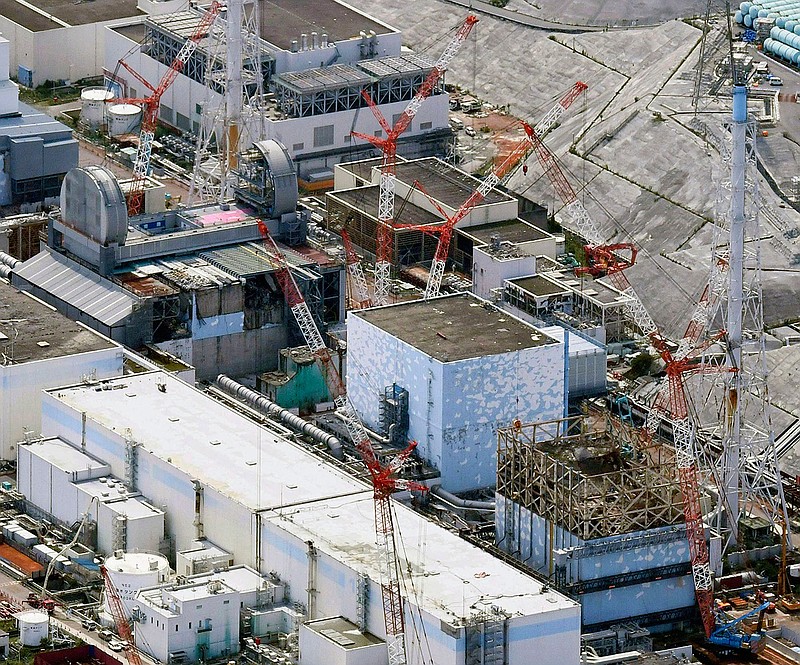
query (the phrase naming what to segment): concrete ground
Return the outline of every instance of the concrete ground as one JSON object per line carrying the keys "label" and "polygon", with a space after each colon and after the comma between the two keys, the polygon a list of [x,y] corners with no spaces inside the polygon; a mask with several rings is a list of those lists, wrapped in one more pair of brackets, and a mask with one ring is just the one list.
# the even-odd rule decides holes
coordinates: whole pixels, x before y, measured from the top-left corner
{"label": "concrete ground", "polygon": [[[629,271],[630,279],[658,324],[670,335],[680,335],[709,275],[708,250],[719,191],[726,177],[717,145],[722,141],[722,121],[729,115],[730,97],[708,97],[715,66],[728,50],[720,19],[709,36],[698,115],[692,105],[701,31],[683,20],[669,20],[656,27],[579,33],[563,33],[534,29],[483,14],[475,2],[480,21],[450,67],[446,79],[495,105],[509,104],[511,113],[530,121],[540,117],[577,80],[584,80],[590,88],[566,113],[560,125],[546,139],[588,211],[609,241],[634,241],[641,248],[637,264]],[[800,243],[777,229],[789,230],[800,224],[800,217],[761,181],[761,195],[770,207],[763,253],[765,315],[769,322],[799,316],[800,287],[791,257],[800,252]],[[352,0],[355,5],[402,29],[406,44],[437,58],[447,39],[466,13],[445,0],[414,0],[401,6],[388,0]],[[696,2],[579,3],[536,0],[536,8],[577,12],[569,17],[572,22],[595,20],[599,15],[622,19],[628,16],[667,18],[685,13],[700,14]],[[533,157],[526,178],[519,169],[509,183],[514,190],[558,212],[561,205]],[[785,168],[782,161],[800,147],[783,137],[781,125],[758,139],[774,169],[794,169],[794,156]],[[782,118],[800,143],[800,126],[794,104],[781,103]],[[787,71],[783,76],[787,96],[800,84],[797,74]],[[519,9],[524,0],[508,3]]]}

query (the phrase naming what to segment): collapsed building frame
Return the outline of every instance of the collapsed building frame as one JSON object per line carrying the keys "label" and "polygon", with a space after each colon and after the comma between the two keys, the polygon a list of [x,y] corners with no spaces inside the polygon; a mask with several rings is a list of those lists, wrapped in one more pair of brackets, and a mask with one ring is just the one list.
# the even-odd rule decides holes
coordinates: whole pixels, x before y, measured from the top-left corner
{"label": "collapsed building frame", "polygon": [[[607,417],[602,427],[592,427],[589,418],[583,415],[530,424],[518,424],[498,431],[497,493],[585,541],[677,524],[683,521],[682,500],[671,451],[656,442],[637,449],[631,443],[625,427]],[[633,449],[630,460],[622,457],[628,447]]]}

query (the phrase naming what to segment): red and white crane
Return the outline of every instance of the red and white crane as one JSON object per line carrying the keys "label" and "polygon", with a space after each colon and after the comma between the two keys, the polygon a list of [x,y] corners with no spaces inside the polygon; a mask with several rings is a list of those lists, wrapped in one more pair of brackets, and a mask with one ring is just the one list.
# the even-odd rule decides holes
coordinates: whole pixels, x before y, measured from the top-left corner
{"label": "red and white crane", "polygon": [[141,659],[135,644],[130,619],[126,616],[123,604],[120,595],[113,582],[105,566],[101,564],[100,572],[104,580],[105,593],[117,633],[120,637],[129,644],[126,654],[128,661],[130,665],[141,665]]}
{"label": "red and white crane", "polygon": [[478,19],[473,15],[468,15],[435,64],[432,70],[396,122],[391,127],[366,90],[361,92],[386,136],[381,137],[352,131],[353,136],[369,141],[383,152],[380,175],[374,301],[378,305],[388,304],[391,269],[394,214],[395,178],[397,143],[400,136],[409,126],[425,100],[431,95],[450,62],[460,49]]}
{"label": "red and white crane", "polygon": [[525,121],[521,122],[527,136],[515,146],[503,162],[488,176],[481,183],[473,193],[451,217],[434,201],[428,197],[446,221],[439,229],[440,235],[425,291],[424,299],[428,299],[439,295],[454,227],[475,208],[502,180],[516,165],[534,144],[534,140],[543,135],[554,126],[569,107],[588,87],[585,83],[578,81],[570,89],[533,129]]}
{"label": "red and white crane", "polygon": [[154,87],[128,64],[120,59],[119,64],[124,68],[152,93],[148,97],[136,98],[123,98],[108,100],[113,103],[127,103],[142,106],[142,116],[139,141],[133,169],[133,179],[130,186],[128,201],[128,215],[138,215],[143,209],[145,179],[148,173],[160,105],[161,98],[183,68],[186,62],[196,49],[200,40],[207,35],[212,24],[224,6],[215,0],[201,17],[194,31],[183,45],[156,87]]}
{"label": "red and white crane", "polygon": [[[694,446],[694,431],[691,421],[684,377],[692,373],[720,370],[703,367],[690,352],[699,339],[702,329],[690,323],[685,338],[686,353],[682,356],[673,355],[655,323],[638,297],[623,271],[635,262],[637,249],[630,243],[605,244],[597,226],[575,193],[549,149],[535,135],[533,141],[539,161],[571,218],[576,232],[589,243],[585,248],[587,257],[594,265],[578,271],[606,275],[616,288],[629,296],[628,313],[635,324],[665,361],[667,378],[654,406],[653,414],[671,413],[676,464],[680,486],[684,502],[684,512],[695,591],[706,635],[710,636],[715,626],[713,610],[713,584],[700,500],[698,471]],[[643,435],[651,436],[658,424],[658,418],[650,418]],[[703,300],[700,308],[708,306],[708,300]],[[711,290],[706,290],[707,298],[711,297]]]}
{"label": "red and white crane", "polygon": [[343,416],[349,435],[369,472],[373,487],[376,536],[381,559],[381,579],[382,599],[390,665],[403,665],[407,662],[405,648],[405,620],[400,589],[401,569],[398,561],[391,496],[395,492],[406,490],[425,492],[428,487],[396,476],[408,460],[416,446],[416,442],[412,442],[386,465],[380,461],[361,421],[347,395],[344,383],[337,370],[330,350],[325,344],[308,306],[290,271],[285,256],[274,241],[264,221],[259,221],[259,228],[264,240],[264,248],[278,266],[276,277],[289,307],[308,346],[319,364],[336,407]]}
{"label": "red and white crane", "polygon": [[362,309],[371,306],[371,301],[365,276],[358,256],[355,251],[352,241],[346,229],[343,228],[339,230],[345,251],[345,257],[348,275],[349,276],[350,298],[356,309]]}

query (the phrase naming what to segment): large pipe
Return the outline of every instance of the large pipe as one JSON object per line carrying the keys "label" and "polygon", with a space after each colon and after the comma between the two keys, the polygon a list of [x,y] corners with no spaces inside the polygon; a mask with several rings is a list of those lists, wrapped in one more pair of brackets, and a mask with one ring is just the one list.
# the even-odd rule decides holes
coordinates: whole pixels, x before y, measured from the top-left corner
{"label": "large pipe", "polygon": [[0,263],[13,269],[22,262],[14,257],[4,252],[0,251]]}
{"label": "large pipe", "polygon": [[0,277],[6,279],[10,279],[11,271],[12,273],[12,268],[6,265],[4,265],[0,264]]}
{"label": "large pipe", "polygon": [[342,456],[342,444],[337,437],[324,431],[316,426],[274,403],[265,396],[235,381],[226,375],[220,374],[215,381],[219,387],[261,412],[277,418],[292,429],[308,436],[315,440],[328,446],[331,453],[339,460]]}
{"label": "large pipe", "polygon": [[495,501],[480,501],[463,499],[451,493],[439,486],[432,487],[431,492],[447,503],[455,507],[468,509],[494,511],[495,509]]}

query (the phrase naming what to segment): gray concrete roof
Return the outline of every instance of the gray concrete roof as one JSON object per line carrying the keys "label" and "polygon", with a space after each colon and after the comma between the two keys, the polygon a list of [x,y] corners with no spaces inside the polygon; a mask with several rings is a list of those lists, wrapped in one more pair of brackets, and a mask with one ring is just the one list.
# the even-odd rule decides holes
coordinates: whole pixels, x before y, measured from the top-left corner
{"label": "gray concrete roof", "polygon": [[[31,0],[30,4],[72,26],[101,22],[130,17],[145,16],[144,12],[137,10],[137,0],[95,0],[77,3],[72,0]],[[33,10],[16,0],[0,0],[0,14],[34,32],[63,27],[62,25]]]}
{"label": "gray concrete roof", "polygon": [[492,306],[471,294],[466,293],[437,298],[426,301],[418,300],[389,306],[351,312],[350,316],[359,317],[442,362],[449,362],[511,352],[557,342],[532,326]]}
{"label": "gray concrete roof", "polygon": [[300,40],[301,32],[309,35],[314,31],[320,35],[326,33],[330,42],[357,37],[361,31],[369,32],[374,31],[377,35],[395,32],[395,30],[384,25],[369,16],[356,11],[350,6],[331,0],[260,0],[261,37],[268,42],[284,50],[290,50],[292,40]]}
{"label": "gray concrete roof", "polygon": [[42,302],[20,291],[4,282],[0,282],[0,353],[15,364],[38,361],[115,347],[114,343],[69,319]]}

